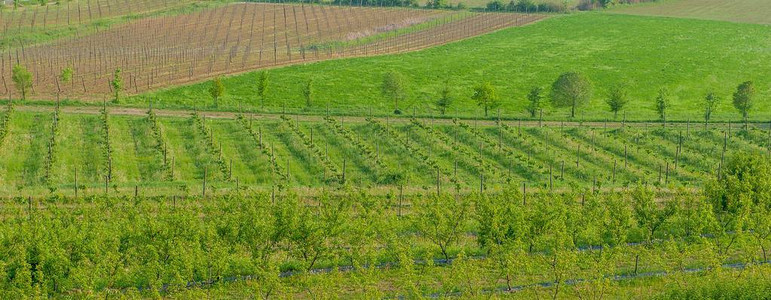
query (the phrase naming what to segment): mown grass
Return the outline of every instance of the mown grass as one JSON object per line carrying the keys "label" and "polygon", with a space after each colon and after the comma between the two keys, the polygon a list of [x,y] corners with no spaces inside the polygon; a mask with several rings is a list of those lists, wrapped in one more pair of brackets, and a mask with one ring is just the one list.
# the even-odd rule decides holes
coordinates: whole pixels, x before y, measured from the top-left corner
{"label": "mown grass", "polygon": [[638,15],[666,16],[739,22],[765,24],[771,24],[771,1],[763,0],[734,0],[730,1],[718,0],[661,0],[655,3],[648,3],[639,5],[625,6],[618,7],[608,10],[608,12]]}
{"label": "mown grass", "polygon": [[[247,108],[279,112],[284,105],[293,111],[307,113],[322,113],[328,108],[332,113],[351,114],[392,114],[393,104],[381,96],[380,85],[383,75],[391,69],[403,73],[409,82],[407,99],[400,104],[402,111],[421,115],[436,114],[433,103],[446,79],[450,81],[452,95],[456,100],[448,112],[454,116],[479,117],[483,111],[470,99],[473,87],[483,81],[490,81],[497,87],[502,103],[500,109],[503,117],[525,117],[526,95],[533,86],[548,87],[561,72],[578,71],[587,75],[593,82],[595,94],[591,101],[580,110],[579,119],[603,119],[612,118],[604,102],[609,87],[620,82],[629,82],[631,100],[626,109],[628,120],[657,120],[654,100],[660,87],[670,90],[672,104],[668,117],[672,120],[698,120],[702,118],[701,100],[708,91],[713,90],[723,98],[713,118],[719,120],[739,120],[740,116],[733,108],[729,98],[738,84],[747,80],[756,81],[758,103],[751,115],[751,119],[767,121],[771,116],[771,105],[765,105],[771,93],[771,64],[767,63],[771,58],[768,46],[771,42],[771,32],[766,25],[729,23],[725,22],[609,14],[593,12],[551,18],[528,26],[507,29],[494,33],[418,52],[377,57],[345,59],[285,67],[270,71],[270,85],[265,107],[261,107],[255,84],[258,74],[250,73],[225,78],[226,94],[218,109],[236,109],[240,104]],[[204,82],[150,93],[125,100],[131,105],[143,105],[147,97],[157,98],[163,107],[186,108],[210,98],[207,93],[210,83]],[[312,78],[315,90],[314,107],[306,107],[301,91],[305,82]],[[568,109],[547,109],[545,117],[549,119],[565,119]]]}

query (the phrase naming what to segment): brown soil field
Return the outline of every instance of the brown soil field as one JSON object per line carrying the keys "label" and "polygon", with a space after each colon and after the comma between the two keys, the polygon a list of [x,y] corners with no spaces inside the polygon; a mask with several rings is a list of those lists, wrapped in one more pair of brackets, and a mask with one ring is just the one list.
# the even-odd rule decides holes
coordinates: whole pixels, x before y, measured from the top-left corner
{"label": "brown soil field", "polygon": [[[545,16],[503,13],[485,13],[397,8],[351,7],[316,5],[241,3],[183,15],[146,18],[93,34],[26,48],[7,50],[0,59],[1,95],[18,97],[10,79],[13,64],[25,65],[34,74],[33,99],[54,99],[59,94],[93,100],[109,99],[112,88],[109,83],[116,68],[121,68],[125,93],[133,93],[198,81],[215,76],[291,64],[338,58],[396,53],[415,50],[459,40],[512,26],[524,25],[539,20]],[[75,76],[72,81],[66,84],[59,82],[58,76],[65,67],[73,67]]]}
{"label": "brown soil field", "polygon": [[43,29],[63,25],[71,25],[86,24],[101,19],[127,15],[133,15],[182,6],[191,2],[190,0],[84,0],[79,1],[63,1],[57,6],[52,0],[46,6],[35,5],[23,6],[13,9],[11,5],[4,9],[0,10],[0,30],[4,33],[16,30]]}

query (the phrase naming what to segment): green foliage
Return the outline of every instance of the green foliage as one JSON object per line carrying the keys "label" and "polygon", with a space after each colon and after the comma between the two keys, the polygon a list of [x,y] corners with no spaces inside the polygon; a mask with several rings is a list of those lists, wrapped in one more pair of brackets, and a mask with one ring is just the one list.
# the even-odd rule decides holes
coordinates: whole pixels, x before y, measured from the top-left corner
{"label": "green foliage", "polygon": [[111,82],[112,90],[113,88],[114,98],[114,102],[119,104],[120,100],[120,93],[122,92],[123,88],[123,83],[121,73],[121,69],[117,68],[114,72],[113,78]]}
{"label": "green foliage", "polygon": [[672,300],[699,299],[734,299],[739,300],[762,299],[768,298],[771,293],[771,283],[763,272],[752,269],[745,274],[742,274],[741,278],[737,278],[735,274],[719,272],[696,275],[696,278],[690,278],[687,285],[675,284],[661,288],[652,299]]}
{"label": "green foliage", "polygon": [[718,96],[713,92],[708,92],[704,99],[704,115],[705,123],[709,122],[711,117],[717,106],[721,100],[719,96]]}
{"label": "green foliage", "polygon": [[719,179],[710,181],[705,190],[707,196],[711,202],[717,216],[730,218],[731,225],[730,229],[742,230],[742,223],[754,208],[771,208],[771,163],[766,156],[759,154],[751,154],[739,153],[730,159],[722,169]]}
{"label": "green foliage", "polygon": [[484,82],[474,88],[473,94],[471,98],[476,101],[477,105],[484,108],[484,116],[487,117],[489,109],[493,109],[499,107],[501,104],[500,99],[498,95],[494,86],[489,82]]}
{"label": "green foliage", "polygon": [[592,98],[592,86],[590,81],[580,73],[571,72],[561,74],[558,78],[552,85],[551,98],[551,103],[557,107],[570,107],[571,111],[571,117],[575,117],[577,109],[587,103]]}
{"label": "green foliage", "polygon": [[32,87],[32,74],[28,71],[26,67],[19,65],[14,65],[12,72],[12,81],[14,82],[17,89],[20,93],[22,97],[21,98],[22,100],[26,100],[27,95]]}
{"label": "green foliage", "polygon": [[470,211],[470,204],[467,199],[458,199],[448,196],[430,196],[428,197],[415,199],[416,202],[417,212],[413,218],[415,228],[421,232],[432,243],[439,248],[441,254],[445,259],[449,260],[450,256],[450,249],[455,246],[462,234],[464,226]]}
{"label": "green foliage", "polygon": [[62,71],[59,78],[62,83],[69,83],[72,79],[74,72],[74,71],[71,67],[67,67],[62,70]]}
{"label": "green foliage", "polygon": [[623,110],[625,106],[629,101],[628,90],[626,86],[622,84],[619,84],[611,87],[606,103],[609,107],[610,111],[614,113],[614,118],[616,118],[619,111]]}
{"label": "green foliage", "polygon": [[454,97],[452,96],[449,84],[449,80],[444,82],[445,83],[441,90],[440,89],[439,97],[436,102],[436,105],[440,112],[440,114],[445,115],[446,111],[451,107],[454,101]]}
{"label": "green foliage", "polygon": [[747,120],[750,112],[754,105],[754,101],[753,101],[755,90],[754,85],[752,81],[747,81],[742,83],[737,87],[736,91],[733,95],[733,104],[736,109],[741,113],[744,120]]}
{"label": "green foliage", "polygon": [[669,97],[669,91],[665,88],[661,88],[658,93],[658,95],[655,100],[655,104],[656,110],[659,116],[659,119],[666,122],[667,118],[667,112],[671,104]]}
{"label": "green foliage", "polygon": [[384,97],[394,102],[394,114],[401,114],[401,110],[399,108],[399,101],[406,99],[406,80],[402,74],[395,71],[391,71],[386,73],[383,79],[381,87],[381,91]]}
{"label": "green foliage", "polygon": [[266,95],[268,91],[269,82],[269,78],[268,71],[260,71],[257,80],[257,94],[260,98],[260,103],[262,107],[264,104]]}
{"label": "green foliage", "polygon": [[527,111],[529,112],[531,118],[535,118],[537,114],[545,108],[547,104],[544,100],[543,92],[543,88],[539,87],[534,87],[528,94],[527,98],[529,103],[527,107]]}
{"label": "green foliage", "polygon": [[212,81],[209,91],[210,96],[212,97],[214,102],[213,103],[214,107],[218,107],[218,99],[224,95],[225,89],[224,85],[220,77],[215,77]]}
{"label": "green foliage", "polygon": [[313,99],[314,95],[313,84],[313,79],[309,79],[305,84],[302,91],[303,93],[303,97],[305,100],[306,107],[310,107],[313,106]]}

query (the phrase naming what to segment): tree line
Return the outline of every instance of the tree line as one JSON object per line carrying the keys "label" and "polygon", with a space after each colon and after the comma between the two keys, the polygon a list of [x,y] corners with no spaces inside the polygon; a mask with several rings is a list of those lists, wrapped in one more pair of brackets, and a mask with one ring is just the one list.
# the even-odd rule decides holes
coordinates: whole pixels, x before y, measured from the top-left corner
{"label": "tree line", "polygon": [[[541,86],[532,87],[526,97],[527,104],[526,109],[531,118],[535,118],[550,108],[570,108],[570,118],[575,118],[580,109],[586,105],[595,96],[594,87],[589,77],[577,72],[567,72],[560,75],[552,84],[549,92]],[[406,78],[398,72],[392,71],[384,75],[381,87],[383,97],[393,102],[394,108],[394,114],[402,114],[398,102],[406,99],[408,82]],[[739,112],[746,124],[752,111],[756,106],[756,90],[753,81],[747,81],[739,84],[731,97],[734,108]],[[488,81],[484,81],[473,87],[470,98],[480,107],[484,110],[484,116],[488,117],[490,111],[502,105],[502,99],[494,85]],[[608,111],[614,114],[614,118],[618,118],[619,112],[623,112],[631,98],[629,94],[630,88],[628,83],[618,83],[609,88],[607,94],[603,95]],[[433,104],[441,114],[445,114],[453,104],[456,96],[451,95],[449,81],[445,81],[443,86],[434,98]],[[666,123],[668,111],[671,107],[671,97],[667,88],[661,88],[653,100],[659,119]],[[708,123],[717,107],[723,100],[715,91],[708,91],[702,101],[704,124]]]}

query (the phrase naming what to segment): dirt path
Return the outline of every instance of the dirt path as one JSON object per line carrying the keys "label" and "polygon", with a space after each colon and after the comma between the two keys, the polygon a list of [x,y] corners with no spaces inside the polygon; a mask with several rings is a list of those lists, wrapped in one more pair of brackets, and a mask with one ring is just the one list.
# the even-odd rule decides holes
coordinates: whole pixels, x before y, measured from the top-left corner
{"label": "dirt path", "polygon": [[[628,122],[610,121],[602,122],[592,121],[588,122],[572,121],[545,121],[541,122],[530,120],[504,120],[503,122],[510,126],[535,127],[567,127],[619,128],[623,126],[656,128],[662,124],[657,122]],[[109,113],[113,115],[140,116],[147,116],[147,108],[108,106]],[[100,113],[102,107],[96,106],[62,106],[61,111],[65,113],[78,114],[88,114],[95,115]],[[164,117],[176,117],[180,118],[187,117],[194,113],[194,110],[154,109],[157,116]],[[235,112],[211,111],[197,111],[208,118],[221,119],[236,119],[239,113]],[[25,105],[16,105],[15,110],[26,112],[40,112],[45,113],[54,111],[55,106]],[[291,113],[286,115],[293,119],[306,122],[318,122],[323,121],[324,116],[318,115],[300,115]],[[374,117],[384,122],[403,124],[410,123],[411,116],[406,115],[400,116]],[[445,125],[454,123],[451,118],[436,118],[416,117],[420,121],[429,124],[441,124]],[[687,123],[679,122],[666,124],[668,128],[685,128],[689,127],[693,130],[699,130],[704,125],[699,123]],[[343,120],[347,123],[366,123],[367,116],[333,116],[334,118]],[[263,120],[280,120],[281,113],[254,113],[253,118]],[[463,120],[471,126],[495,126],[496,122],[492,120]],[[768,129],[771,125],[766,122],[763,123],[753,123],[753,126],[763,129]],[[724,127],[727,123],[713,123],[709,128]],[[742,126],[735,123],[732,127],[738,129]]]}

